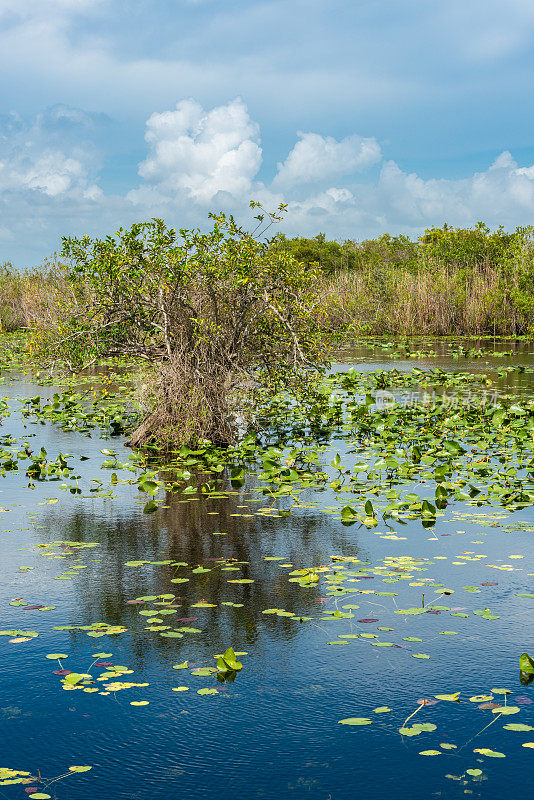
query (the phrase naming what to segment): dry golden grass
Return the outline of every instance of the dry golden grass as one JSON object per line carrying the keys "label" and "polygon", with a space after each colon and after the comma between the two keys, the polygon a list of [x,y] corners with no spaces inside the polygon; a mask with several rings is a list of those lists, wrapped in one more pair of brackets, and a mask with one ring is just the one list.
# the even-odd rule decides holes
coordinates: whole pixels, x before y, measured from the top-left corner
{"label": "dry golden grass", "polygon": [[534,331],[534,318],[530,304],[521,306],[514,297],[514,278],[504,286],[502,273],[494,269],[471,269],[467,279],[463,270],[453,269],[436,263],[430,268],[416,272],[388,266],[365,272],[340,272],[327,279],[321,304],[317,312],[317,321],[324,329],[364,333],[412,335],[417,334],[451,335],[456,334],[524,334]]}
{"label": "dry golden grass", "polygon": [[66,302],[72,294],[72,290],[67,282],[63,268],[56,263],[46,263],[43,267],[20,272],[0,266],[0,331],[9,332],[31,327],[36,324],[45,326],[57,320],[64,312]]}

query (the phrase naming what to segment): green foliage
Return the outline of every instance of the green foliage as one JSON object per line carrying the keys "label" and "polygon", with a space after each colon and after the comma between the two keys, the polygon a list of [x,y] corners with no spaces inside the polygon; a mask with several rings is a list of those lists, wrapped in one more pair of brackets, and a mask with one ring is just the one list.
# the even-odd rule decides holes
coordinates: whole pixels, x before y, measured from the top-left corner
{"label": "green foliage", "polygon": [[[97,355],[129,352],[148,357],[171,357],[185,348],[197,367],[207,360],[229,370],[284,363],[286,359],[293,364],[304,363],[317,355],[306,306],[314,287],[315,271],[306,269],[287,252],[240,228],[231,216],[211,215],[215,226],[207,233],[183,229],[177,232],[158,219],[133,225],[103,239],[67,238],[63,239],[63,255],[70,260],[70,281],[84,285],[88,307],[72,321],[72,340],[90,331],[92,352]],[[272,214],[271,223],[280,217]],[[257,217],[263,223],[264,214]]]}
{"label": "green foliage", "polygon": [[217,657],[217,673],[219,678],[233,680],[236,673],[242,670],[242,663],[238,661],[235,653],[232,647],[229,647],[223,655]]}
{"label": "green foliage", "polygon": [[515,234],[506,233],[502,227],[492,233],[489,227],[482,222],[478,222],[473,229],[455,228],[444,223],[442,228],[435,227],[426,229],[424,234],[418,240],[419,257],[430,263],[434,260],[438,260],[450,267],[454,266],[467,268],[480,267],[496,267],[506,258],[512,246],[518,240],[523,242],[528,229],[517,229]]}
{"label": "green foliage", "polygon": [[207,439],[222,445],[234,441],[236,413],[252,408],[251,397],[263,387],[306,386],[309,374],[326,361],[326,349],[313,315],[319,271],[298,262],[287,249],[276,246],[263,234],[281,218],[282,205],[276,213],[264,214],[257,203],[250,204],[259,209],[257,230],[252,234],[239,226],[231,216],[210,214],[214,227],[207,231],[168,228],[161,219],[137,223],[103,239],[64,237],[62,256],[68,260],[68,279],[72,295],[83,300],[76,307],[70,302],[54,326],[41,327],[34,338],[35,347],[50,363],[63,362],[77,370],[104,356],[130,355],[163,362],[159,382],[145,397],[146,406],[155,412],[133,436],[132,444],[141,446],[156,439],[159,447],[168,448]]}
{"label": "green foliage", "polygon": [[326,274],[345,269],[362,271],[393,267],[417,271],[425,267],[432,268],[433,263],[437,262],[450,268],[462,268],[468,270],[475,268],[495,268],[502,265],[506,259],[524,253],[525,246],[531,249],[534,230],[533,226],[517,228],[514,233],[506,233],[501,225],[494,233],[484,222],[479,222],[472,228],[456,228],[445,223],[442,227],[427,228],[419,238],[414,240],[403,234],[395,236],[384,234],[376,238],[360,241],[348,240],[341,244],[335,241],[328,241],[322,233],[313,238],[296,237],[289,239],[282,235],[275,238],[278,245],[289,250],[299,262],[309,265],[317,264]]}
{"label": "green foliage", "polygon": [[534,660],[526,653],[522,653],[519,660],[520,671],[524,673],[530,674],[534,674]]}
{"label": "green foliage", "polygon": [[288,251],[296,261],[310,268],[319,267],[324,273],[331,273],[340,269],[353,269],[356,263],[354,248],[352,241],[341,244],[335,241],[327,241],[324,233],[320,233],[312,238],[299,237],[289,238],[282,234],[277,235],[273,240],[273,247]]}

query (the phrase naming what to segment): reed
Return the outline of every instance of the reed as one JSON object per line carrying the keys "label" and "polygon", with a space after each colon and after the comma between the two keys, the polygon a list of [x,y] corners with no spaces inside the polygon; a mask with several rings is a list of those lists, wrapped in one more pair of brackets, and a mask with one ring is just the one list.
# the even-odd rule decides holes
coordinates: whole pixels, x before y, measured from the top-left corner
{"label": "reed", "polygon": [[72,290],[62,265],[55,262],[45,262],[42,266],[22,271],[15,270],[9,263],[0,266],[0,332],[12,332],[38,325],[46,325],[55,321],[64,312],[65,302],[72,294]]}
{"label": "reed", "polygon": [[517,270],[506,274],[500,269],[486,266],[464,269],[435,261],[419,270],[404,269],[397,266],[384,265],[366,270],[336,272],[324,280],[322,301],[316,313],[317,322],[325,331],[409,335],[422,334],[445,335],[469,335],[486,334],[509,335],[534,333],[534,313],[532,295],[521,290],[516,281]]}

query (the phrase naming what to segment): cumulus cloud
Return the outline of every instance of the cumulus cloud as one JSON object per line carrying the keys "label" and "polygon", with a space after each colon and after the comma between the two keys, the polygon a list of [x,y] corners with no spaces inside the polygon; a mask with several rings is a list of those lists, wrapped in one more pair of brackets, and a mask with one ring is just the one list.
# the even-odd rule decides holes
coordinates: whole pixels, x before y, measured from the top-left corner
{"label": "cumulus cloud", "polygon": [[[418,234],[426,227],[447,223],[469,227],[480,219],[493,226],[530,224],[534,215],[534,165],[519,165],[508,150],[501,153],[488,168],[461,179],[421,178],[417,173],[404,171],[394,160],[383,160],[377,140],[353,135],[339,141],[313,133],[302,134],[271,181],[257,179],[262,159],[259,128],[240,99],[206,110],[195,100],[181,101],[174,109],[151,115],[146,124],[147,157],[139,164],[140,183],[136,188],[118,195],[104,194],[98,184],[99,157],[94,141],[102,119],[65,105],[52,107],[28,123],[15,113],[0,118],[0,261],[26,249],[29,240],[42,257],[57,248],[61,234],[103,234],[135,221],[159,215],[172,225],[190,227],[207,226],[207,210],[231,212],[244,224],[250,223],[249,201],[258,199],[268,211],[285,202],[289,208],[282,227],[287,233],[313,235],[322,230],[330,237],[361,239],[384,232]],[[379,173],[364,172],[380,161]]]}
{"label": "cumulus cloud", "polygon": [[362,171],[381,160],[381,148],[375,138],[366,138],[356,135],[349,136],[339,141],[330,136],[324,137],[315,133],[304,133],[298,132],[299,140],[283,163],[278,163],[278,171],[273,183],[279,188],[289,188],[301,184],[317,183]]}
{"label": "cumulus cloud", "polygon": [[534,171],[532,167],[520,168],[509,152],[505,150],[485,171],[476,173],[469,178],[456,180],[438,179],[423,180],[414,173],[405,173],[392,160],[383,165],[374,198],[374,206],[384,214],[389,222],[414,227],[423,227],[447,221],[457,225],[468,225],[483,219],[491,224],[519,225],[530,221],[534,212]]}
{"label": "cumulus cloud", "polygon": [[258,125],[250,119],[246,106],[239,98],[228,104],[206,111],[195,100],[186,100],[178,103],[175,110],[152,114],[148,121],[145,138],[149,148],[149,155],[139,168],[139,174],[148,184],[157,186],[158,192],[168,195],[183,194],[194,201],[203,204],[209,203],[219,192],[225,192],[234,197],[245,197],[252,189],[252,182],[261,165],[262,157]]}
{"label": "cumulus cloud", "polygon": [[57,105],[27,123],[18,114],[11,114],[0,118],[0,193],[34,191],[53,198],[63,195],[79,195],[86,199],[97,199],[101,193],[94,179],[96,168],[96,155],[89,142],[84,141],[85,130],[94,124],[91,116],[82,111]]}

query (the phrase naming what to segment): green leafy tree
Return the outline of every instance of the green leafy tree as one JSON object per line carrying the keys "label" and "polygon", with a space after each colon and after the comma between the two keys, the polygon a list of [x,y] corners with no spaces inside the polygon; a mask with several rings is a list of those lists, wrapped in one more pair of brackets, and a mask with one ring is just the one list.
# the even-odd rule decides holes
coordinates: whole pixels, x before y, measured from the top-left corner
{"label": "green leafy tree", "polygon": [[286,249],[274,248],[264,232],[279,219],[284,207],[270,215],[259,209],[256,232],[250,233],[224,214],[210,215],[214,224],[209,232],[169,229],[161,219],[135,224],[103,239],[64,238],[62,255],[69,260],[71,280],[85,300],[82,313],[72,313],[65,328],[49,344],[50,353],[79,366],[84,361],[110,355],[133,355],[165,362],[156,398],[156,409],[133,439],[137,445],[155,438],[166,446],[187,439],[209,438],[220,443],[231,441],[235,433],[232,402],[266,381],[280,385],[324,361],[324,348],[318,341],[310,312],[316,301],[317,271],[300,264]]}

